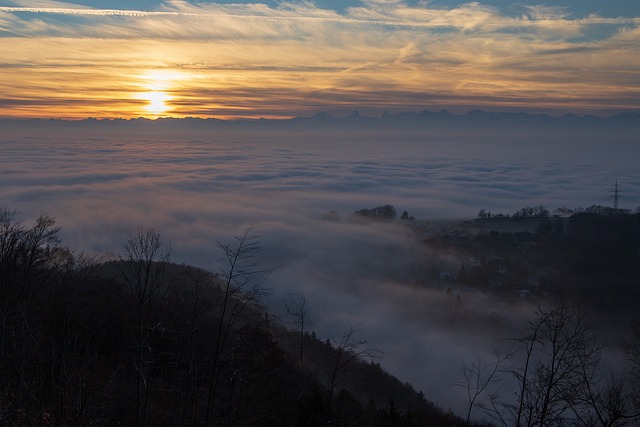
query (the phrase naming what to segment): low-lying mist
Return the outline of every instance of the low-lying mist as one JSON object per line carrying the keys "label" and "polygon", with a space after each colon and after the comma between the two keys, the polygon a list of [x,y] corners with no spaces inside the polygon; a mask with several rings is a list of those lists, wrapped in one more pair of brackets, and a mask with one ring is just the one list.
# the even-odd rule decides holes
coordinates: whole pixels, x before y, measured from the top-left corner
{"label": "low-lying mist", "polygon": [[282,302],[289,294],[303,294],[308,304],[308,331],[314,330],[320,338],[335,337],[358,325],[358,335],[384,354],[381,364],[393,374],[423,390],[428,399],[457,412],[464,410],[464,390],[451,385],[459,379],[461,362],[490,351],[507,336],[514,336],[534,306],[523,300],[513,305],[478,292],[453,289],[433,279],[434,270],[456,274],[461,261],[441,254],[430,254],[417,234],[404,221],[362,221],[350,216],[356,210],[389,204],[421,220],[474,217],[480,208],[510,213],[525,205],[544,205],[550,208],[609,204],[610,186],[617,179],[625,192],[624,207],[635,208],[640,202],[640,173],[630,136],[589,132],[521,134],[514,131],[422,132],[296,132],[270,131],[267,127],[257,133],[232,131],[159,134],[151,131],[134,135],[103,132],[66,133],[62,128],[51,134],[23,132],[1,136],[0,179],[3,206],[20,210],[26,222],[43,212],[57,218],[64,244],[108,258],[121,251],[125,238],[139,226],[155,228],[172,247],[172,261],[217,270],[222,255],[216,242],[230,242],[252,221],[258,221],[262,250],[258,260],[263,267],[280,267],[268,276],[266,303],[272,313],[284,316]]}

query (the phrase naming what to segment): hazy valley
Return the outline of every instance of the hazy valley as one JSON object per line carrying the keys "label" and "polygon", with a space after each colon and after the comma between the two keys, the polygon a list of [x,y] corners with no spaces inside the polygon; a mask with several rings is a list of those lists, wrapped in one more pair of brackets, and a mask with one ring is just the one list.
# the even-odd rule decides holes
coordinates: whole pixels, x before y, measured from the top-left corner
{"label": "hazy valley", "polygon": [[[487,355],[507,338],[519,336],[536,307],[558,293],[539,284],[560,278],[560,267],[552,261],[571,251],[545,243],[533,228],[534,239],[521,236],[522,240],[492,235],[487,219],[478,238],[477,213],[480,208],[511,214],[526,205],[573,208],[612,204],[611,185],[618,180],[623,191],[620,205],[633,211],[640,203],[640,182],[635,157],[634,124],[572,124],[539,126],[523,131],[511,125],[496,126],[494,121],[469,125],[377,125],[361,118],[347,123],[320,117],[310,123],[270,121],[228,124],[181,121],[167,122],[3,122],[1,180],[4,207],[18,209],[26,225],[43,212],[56,218],[63,244],[109,262],[122,253],[123,243],[138,227],[154,228],[171,247],[171,261],[218,272],[226,264],[217,244],[230,242],[255,220],[262,250],[257,256],[260,266],[278,267],[265,278],[265,294],[260,300],[268,312],[285,319],[284,301],[292,295],[303,295],[307,303],[306,332],[314,331],[320,339],[337,339],[354,326],[369,348],[382,351],[381,367],[424,393],[427,399],[462,416],[466,413],[466,390],[453,384],[460,380],[461,366],[478,355]],[[396,206],[398,216],[394,221],[373,221],[352,216],[355,211],[385,204]],[[619,313],[615,298],[608,298],[596,318],[616,328],[633,317],[633,310],[608,318],[609,312]],[[481,275],[465,281],[459,278],[462,265],[470,277],[481,268]],[[536,253],[536,260],[520,258],[514,252]],[[398,219],[405,209],[415,221]],[[637,256],[624,264],[637,267]],[[495,289],[502,279],[510,288]],[[620,278],[603,276],[603,284]],[[442,228],[442,219],[457,225]],[[566,293],[574,301],[580,292]]]}

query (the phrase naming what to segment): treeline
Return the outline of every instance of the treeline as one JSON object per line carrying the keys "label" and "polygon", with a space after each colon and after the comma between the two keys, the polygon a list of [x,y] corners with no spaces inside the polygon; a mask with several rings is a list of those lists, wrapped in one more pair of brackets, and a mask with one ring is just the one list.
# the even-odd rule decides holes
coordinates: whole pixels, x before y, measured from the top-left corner
{"label": "treeline", "polygon": [[545,284],[549,291],[588,303],[605,311],[617,306],[619,308],[631,308],[640,301],[640,288],[638,288],[638,278],[640,274],[640,213],[630,214],[615,214],[581,213],[572,215],[567,221],[553,221],[539,226],[536,232],[538,243],[536,254],[536,263],[543,266],[549,271]]}
{"label": "treeline", "polygon": [[[631,209],[623,209],[597,205],[593,205],[586,208],[574,208],[561,207],[550,211],[543,205],[536,206],[526,206],[518,210],[511,215],[503,213],[493,213],[489,210],[481,209],[476,216],[481,219],[493,218],[500,219],[513,218],[517,219],[530,218],[548,218],[552,216],[557,217],[567,217],[576,214],[586,213],[604,215],[625,215],[632,214]],[[640,205],[635,211],[635,213],[640,213]]]}
{"label": "treeline", "polygon": [[431,243],[459,250],[472,256],[475,262],[464,262],[457,276],[458,282],[481,288],[509,292],[526,290],[533,295],[555,295],[582,302],[602,312],[615,308],[633,311],[640,300],[640,290],[637,279],[640,274],[640,213],[619,213],[613,214],[589,213],[578,213],[566,218],[548,218],[540,222],[534,232],[513,232],[492,230],[488,233],[458,237],[443,236],[438,239],[432,239]]}
{"label": "treeline", "polygon": [[397,215],[395,207],[387,204],[368,209],[363,209],[355,211],[354,215],[365,217],[375,218],[380,219],[394,219]]}
{"label": "treeline", "polygon": [[[532,206],[524,207],[516,211],[511,217],[515,218],[548,218],[550,214],[549,210],[545,207],[541,205],[532,207]],[[478,218],[482,219],[491,218],[509,218],[510,216],[507,214],[500,213],[496,214],[492,214],[491,212],[484,209],[481,209],[478,213]]]}
{"label": "treeline", "polygon": [[322,341],[304,329],[304,300],[297,301],[298,330],[288,330],[268,315],[258,302],[263,291],[261,278],[268,270],[257,267],[255,257],[261,246],[252,224],[231,244],[219,244],[226,266],[214,273],[170,263],[170,248],[155,230],[140,228],[125,241],[118,259],[105,262],[62,246],[54,218],[41,216],[31,225],[25,225],[16,211],[0,208],[0,425],[210,426],[217,425],[311,426],[315,425],[372,426],[454,425],[461,420],[435,407],[420,394],[383,371],[375,360],[376,353],[355,337],[353,329],[332,340]]}

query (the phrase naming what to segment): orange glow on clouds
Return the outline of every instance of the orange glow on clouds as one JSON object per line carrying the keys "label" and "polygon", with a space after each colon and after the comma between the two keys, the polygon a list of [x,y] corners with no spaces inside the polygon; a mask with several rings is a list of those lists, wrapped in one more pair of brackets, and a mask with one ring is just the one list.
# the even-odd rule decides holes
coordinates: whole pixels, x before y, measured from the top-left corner
{"label": "orange glow on clouds", "polygon": [[450,10],[430,9],[427,5],[411,6],[399,3],[364,2],[362,6],[340,13],[304,3],[294,6],[192,4],[172,1],[155,12],[68,9],[35,9],[18,13],[15,8],[0,7],[0,59],[0,117],[54,117],[58,118],[115,117],[288,117],[324,111],[339,113],[354,109],[374,113],[397,110],[495,108],[542,111],[603,113],[640,108],[640,42],[640,18],[601,19],[596,16],[571,20],[549,8],[523,17],[508,17],[474,2]]}

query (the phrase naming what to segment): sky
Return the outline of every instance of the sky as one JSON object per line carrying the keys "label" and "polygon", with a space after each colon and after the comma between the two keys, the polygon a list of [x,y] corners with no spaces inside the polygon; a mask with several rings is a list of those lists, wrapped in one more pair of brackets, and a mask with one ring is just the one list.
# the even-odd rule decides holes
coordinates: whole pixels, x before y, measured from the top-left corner
{"label": "sky", "polygon": [[323,110],[340,116],[356,109],[365,114],[445,108],[458,113],[474,109],[607,115],[640,109],[640,2],[626,0],[538,1],[487,0],[475,2],[444,0],[422,1],[384,0],[336,1],[220,1],[216,2],[93,0],[66,2],[39,0],[0,0],[0,118],[118,118],[149,117],[282,118],[311,115]]}

